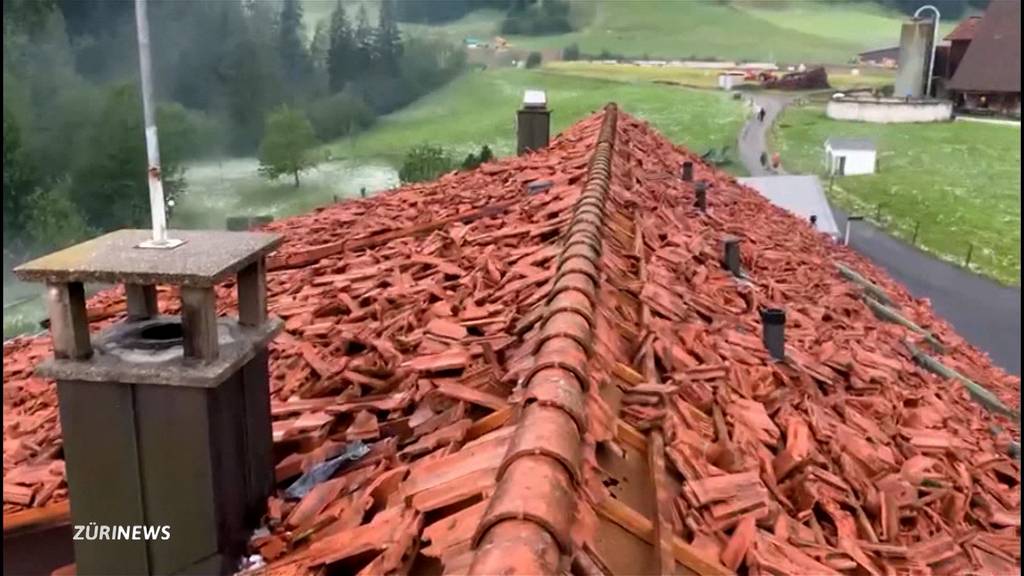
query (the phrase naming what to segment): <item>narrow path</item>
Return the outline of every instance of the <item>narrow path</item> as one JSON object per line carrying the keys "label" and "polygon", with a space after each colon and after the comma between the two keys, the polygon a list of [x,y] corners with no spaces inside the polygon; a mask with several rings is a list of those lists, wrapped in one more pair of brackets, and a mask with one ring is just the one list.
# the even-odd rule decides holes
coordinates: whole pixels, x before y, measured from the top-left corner
{"label": "narrow path", "polygon": [[744,125],[737,139],[737,147],[741,161],[751,176],[761,176],[785,173],[782,169],[774,171],[769,168],[762,166],[760,159],[761,153],[767,151],[766,142],[768,133],[778,115],[795,97],[786,95],[765,93],[758,93],[751,96],[755,112],[759,107],[763,107],[766,113],[763,122],[758,120],[756,114],[752,115]]}
{"label": "narrow path", "polygon": [[[937,258],[912,246],[867,222],[859,222],[851,229],[850,246],[886,270],[890,276],[907,287],[913,295],[930,299],[934,310],[953,325],[959,334],[980,349],[988,353],[993,362],[1010,373],[1020,376],[1021,324],[1021,288],[1008,287]],[[775,94],[756,94],[752,96],[755,108],[763,106],[767,114],[763,123],[752,117],[744,126],[738,137],[738,148],[741,160],[752,176],[783,174],[785,170],[774,172],[761,166],[760,155],[766,148],[766,136],[778,115],[794,98]],[[845,230],[847,214],[833,204],[832,209],[839,231]]]}

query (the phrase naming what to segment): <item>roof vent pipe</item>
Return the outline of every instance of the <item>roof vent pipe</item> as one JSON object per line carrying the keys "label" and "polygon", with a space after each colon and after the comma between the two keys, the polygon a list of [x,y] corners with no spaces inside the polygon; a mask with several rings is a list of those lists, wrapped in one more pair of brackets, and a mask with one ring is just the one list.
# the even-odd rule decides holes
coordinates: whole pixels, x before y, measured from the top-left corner
{"label": "roof vent pipe", "polygon": [[723,260],[723,266],[731,272],[736,277],[743,277],[740,255],[740,238],[729,236],[724,239]]}
{"label": "roof vent pipe", "polygon": [[784,335],[786,316],[784,310],[779,308],[768,308],[761,310],[760,314],[762,322],[762,337],[763,343],[769,354],[775,361],[780,361],[784,360],[785,354],[785,335]]}
{"label": "roof vent pipe", "polygon": [[707,181],[702,180],[698,182],[697,181],[695,189],[696,199],[695,205],[701,212],[706,212],[707,208]]}
{"label": "roof vent pipe", "polygon": [[693,165],[692,161],[684,161],[682,165],[682,173],[681,177],[683,181],[693,181]]}

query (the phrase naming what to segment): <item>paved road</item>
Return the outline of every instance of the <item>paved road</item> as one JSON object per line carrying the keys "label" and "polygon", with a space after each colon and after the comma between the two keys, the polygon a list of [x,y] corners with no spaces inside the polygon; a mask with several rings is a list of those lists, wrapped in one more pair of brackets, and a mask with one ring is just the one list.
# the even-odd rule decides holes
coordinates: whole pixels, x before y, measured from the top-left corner
{"label": "paved road", "polygon": [[761,165],[760,160],[760,153],[766,150],[766,138],[768,131],[778,115],[793,98],[789,96],[776,94],[753,94],[752,98],[755,112],[759,107],[764,107],[766,114],[764,121],[760,122],[755,115],[751,116],[739,134],[737,145],[741,161],[751,176],[763,176],[785,172],[782,170],[774,171]]}
{"label": "paved road", "polygon": [[[929,298],[934,310],[952,324],[959,334],[980,349],[988,353],[995,364],[1016,375],[1020,376],[1021,322],[1021,289],[1007,287],[941,260],[913,247],[866,222],[857,222],[852,229],[850,245],[887,271],[891,276],[909,289],[914,296]],[[755,94],[753,103],[766,109],[766,117],[763,123],[753,118],[744,126],[738,138],[738,149],[741,160],[753,176],[773,174],[760,165],[760,155],[766,144],[765,136],[772,123],[791,98],[773,94]],[[833,213],[840,232],[845,229],[847,214],[833,205]]]}
{"label": "paved road", "polygon": [[[1021,325],[1021,293],[1019,288],[1011,288],[969,272],[958,266],[939,260],[863,221],[852,223],[850,246],[884,268],[890,276],[908,288],[915,296],[928,298],[936,312],[952,324],[960,335],[977,347],[989,353],[993,362],[1013,374],[1020,375]],[[845,230],[847,214],[833,205],[833,213],[840,230]]]}

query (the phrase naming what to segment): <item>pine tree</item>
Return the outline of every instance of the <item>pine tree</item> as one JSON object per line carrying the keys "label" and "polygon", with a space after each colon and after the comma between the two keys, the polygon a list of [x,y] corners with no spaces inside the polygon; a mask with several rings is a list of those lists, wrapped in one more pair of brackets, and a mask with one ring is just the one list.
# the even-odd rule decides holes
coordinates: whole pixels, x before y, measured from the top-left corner
{"label": "pine tree", "polygon": [[[331,15],[329,34],[329,45],[327,57],[327,66],[330,91],[334,93],[340,91],[353,76],[353,66],[356,62],[356,43],[351,26],[348,21],[341,0],[338,1]],[[361,14],[365,18],[365,9]]]}
{"label": "pine tree", "polygon": [[399,31],[395,14],[394,0],[381,0],[378,24],[373,40],[373,60],[385,71],[392,73],[397,71],[399,58],[402,50],[401,36]]}
{"label": "pine tree", "polygon": [[373,51],[374,32],[369,23],[367,13],[365,8],[365,4],[360,4],[357,16],[357,22],[354,34],[354,57],[352,60],[352,69],[353,77],[358,77],[367,73],[370,69]]}
{"label": "pine tree", "polygon": [[319,70],[326,70],[328,55],[330,48],[330,42],[329,23],[322,20],[317,23],[314,34],[309,46],[309,52],[313,68]]}
{"label": "pine tree", "polygon": [[278,48],[282,66],[286,80],[296,85],[302,86],[307,82],[311,68],[310,57],[305,44],[302,19],[303,13],[299,0],[284,0],[278,24]]}

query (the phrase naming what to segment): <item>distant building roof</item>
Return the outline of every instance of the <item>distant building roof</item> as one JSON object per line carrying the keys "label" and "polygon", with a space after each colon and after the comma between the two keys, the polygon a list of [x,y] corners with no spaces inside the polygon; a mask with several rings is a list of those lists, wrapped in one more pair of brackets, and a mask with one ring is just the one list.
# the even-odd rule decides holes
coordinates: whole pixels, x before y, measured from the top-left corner
{"label": "distant building roof", "polygon": [[875,144],[872,140],[864,138],[853,138],[831,137],[824,143],[832,149],[845,150],[876,150]]}
{"label": "distant building roof", "polygon": [[955,29],[945,36],[944,39],[950,41],[972,41],[975,36],[978,25],[982,18],[979,16],[971,16],[959,22]]}
{"label": "distant building roof", "polygon": [[891,59],[895,60],[898,58],[899,46],[882,48],[865,51],[858,54],[858,57],[862,60],[874,60]]}
{"label": "distant building roof", "polygon": [[992,0],[989,5],[975,32],[974,38],[971,42],[949,85],[950,89],[956,91],[981,92],[1020,92],[1020,73],[1021,5],[1019,1]]}

